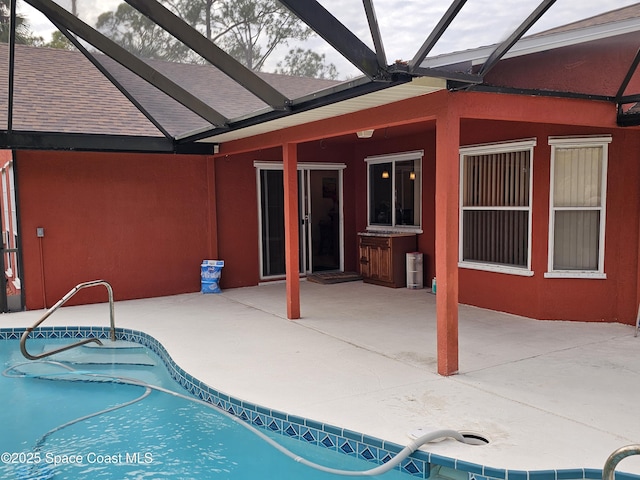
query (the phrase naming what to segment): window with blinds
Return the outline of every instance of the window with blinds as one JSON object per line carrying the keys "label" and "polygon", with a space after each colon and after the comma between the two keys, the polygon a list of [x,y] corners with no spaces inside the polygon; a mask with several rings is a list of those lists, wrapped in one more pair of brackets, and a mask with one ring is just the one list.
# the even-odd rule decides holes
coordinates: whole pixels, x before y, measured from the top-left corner
{"label": "window with blinds", "polygon": [[534,140],[503,144],[461,148],[461,231],[460,266],[530,275],[530,253],[532,162]]}
{"label": "window with blinds", "polygon": [[552,148],[551,165],[549,259],[549,270],[547,276],[594,276],[599,277],[604,275],[604,240],[607,156],[609,137],[561,138],[554,137],[548,140]]}

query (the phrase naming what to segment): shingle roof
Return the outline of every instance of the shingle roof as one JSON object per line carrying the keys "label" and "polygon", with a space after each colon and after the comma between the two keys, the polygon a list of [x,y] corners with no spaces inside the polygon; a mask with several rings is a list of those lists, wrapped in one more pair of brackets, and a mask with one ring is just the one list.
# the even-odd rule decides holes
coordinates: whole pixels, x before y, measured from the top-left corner
{"label": "shingle roof", "polygon": [[[49,132],[152,136],[161,137],[162,133],[80,52],[27,46],[16,46],[13,121],[13,130]],[[226,118],[235,119],[269,107],[213,66],[150,61],[151,66],[200,99]],[[202,129],[212,128],[209,123],[104,55],[95,55],[97,59],[137,102],[172,136],[178,136]],[[262,77],[288,98],[293,99],[335,86],[339,82],[262,73]],[[537,34],[537,38],[552,37],[557,34],[596,27],[640,17],[640,3]],[[0,129],[7,127],[8,44],[0,44]],[[453,54],[427,59],[423,67],[478,62],[479,55],[489,55],[494,47],[461,53],[462,60]]]}
{"label": "shingle roof", "polygon": [[596,26],[640,17],[640,2],[632,5],[613,10],[578,21],[540,32],[530,36],[540,36],[557,33],[581,29],[588,27]]}
{"label": "shingle roof", "polygon": [[[122,134],[157,136],[159,132],[81,53],[64,50],[16,46],[14,88],[13,128],[17,130],[28,130],[73,133]],[[8,44],[0,44],[0,123],[6,129],[7,123],[8,49]]]}
{"label": "shingle roof", "polygon": [[[14,105],[13,126],[16,130],[124,135],[161,136],[160,132],[81,52],[17,45],[15,52]],[[150,65],[202,100],[227,118],[233,118],[267,107],[263,102],[211,65],[182,64],[159,61],[149,61]],[[96,55],[100,62],[161,125],[174,136],[199,128],[210,126],[207,122],[104,55]],[[333,81],[260,73],[263,78],[289,98],[296,98],[335,85]],[[0,128],[6,128],[7,124],[8,45],[0,43]]]}

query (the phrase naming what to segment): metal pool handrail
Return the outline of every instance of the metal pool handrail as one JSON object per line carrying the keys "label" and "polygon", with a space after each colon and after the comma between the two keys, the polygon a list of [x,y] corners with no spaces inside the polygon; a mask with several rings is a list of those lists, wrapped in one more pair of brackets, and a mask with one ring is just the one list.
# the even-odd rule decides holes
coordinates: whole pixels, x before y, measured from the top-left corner
{"label": "metal pool handrail", "polygon": [[32,327],[28,327],[21,337],[20,344],[20,350],[24,357],[31,360],[36,360],[92,342],[102,345],[102,342],[97,338],[88,338],[72,344],[35,355],[30,354],[26,348],[26,340],[31,332],[40,325],[60,307],[66,303],[71,298],[80,290],[86,288],[101,285],[106,287],[109,295],[110,315],[110,339],[115,342],[115,324],[114,319],[115,313],[114,308],[113,291],[111,285],[102,279],[78,284],[49,309],[45,313]]}
{"label": "metal pool handrail", "polygon": [[622,447],[614,451],[609,457],[606,461],[603,470],[602,476],[603,480],[614,480],[615,469],[618,463],[623,459],[629,456],[636,455],[640,455],[640,443],[635,445],[630,445]]}

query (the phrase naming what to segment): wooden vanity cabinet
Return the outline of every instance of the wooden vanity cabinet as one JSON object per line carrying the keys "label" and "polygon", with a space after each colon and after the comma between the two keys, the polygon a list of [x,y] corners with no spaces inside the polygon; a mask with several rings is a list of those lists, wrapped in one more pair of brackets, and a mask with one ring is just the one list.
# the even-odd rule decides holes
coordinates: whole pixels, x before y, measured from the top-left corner
{"label": "wooden vanity cabinet", "polygon": [[360,233],[359,238],[359,246],[360,272],[364,282],[396,288],[406,287],[406,253],[417,251],[417,238],[415,234],[382,234]]}

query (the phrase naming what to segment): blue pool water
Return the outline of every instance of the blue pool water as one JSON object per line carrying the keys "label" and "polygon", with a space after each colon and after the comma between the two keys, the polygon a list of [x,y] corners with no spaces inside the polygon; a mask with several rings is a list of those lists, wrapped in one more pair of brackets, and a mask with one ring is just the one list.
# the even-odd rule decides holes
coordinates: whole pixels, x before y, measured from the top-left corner
{"label": "blue pool water", "polygon": [[[85,346],[39,361],[28,361],[20,354],[18,340],[1,340],[0,345],[0,365],[5,373],[0,379],[0,424],[2,428],[0,439],[0,479],[88,478],[149,479],[261,479],[268,478],[318,480],[340,478],[335,475],[318,471],[294,461],[241,424],[211,406],[123,380],[152,385],[184,395],[186,391],[172,379],[160,358],[153,351],[140,347],[124,350],[102,350]],[[317,463],[339,469],[368,470],[377,465],[265,429],[260,431],[296,454]],[[70,340],[29,340],[28,347],[31,352],[46,350],[61,344],[68,344]],[[396,469],[374,478],[405,480],[413,477]]]}

